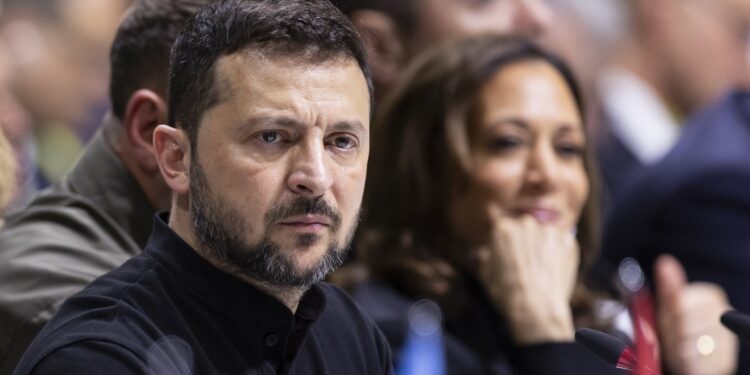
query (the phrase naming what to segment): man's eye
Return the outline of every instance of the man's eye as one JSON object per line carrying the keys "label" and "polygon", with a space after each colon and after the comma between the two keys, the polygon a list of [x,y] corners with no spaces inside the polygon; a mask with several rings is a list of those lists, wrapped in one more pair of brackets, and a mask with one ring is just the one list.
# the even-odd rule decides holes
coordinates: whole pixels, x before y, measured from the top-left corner
{"label": "man's eye", "polygon": [[350,149],[356,147],[356,142],[350,137],[343,136],[339,136],[334,138],[332,144],[333,142],[334,147],[341,149]]}
{"label": "man's eye", "polygon": [[274,143],[278,142],[280,137],[278,132],[268,131],[269,132],[264,132],[260,134],[260,137],[263,142],[270,143]]}

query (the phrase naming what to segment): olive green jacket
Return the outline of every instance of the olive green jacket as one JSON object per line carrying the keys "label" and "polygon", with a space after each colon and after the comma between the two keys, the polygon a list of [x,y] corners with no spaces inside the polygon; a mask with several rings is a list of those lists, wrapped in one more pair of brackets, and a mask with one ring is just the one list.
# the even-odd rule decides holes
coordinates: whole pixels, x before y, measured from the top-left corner
{"label": "olive green jacket", "polygon": [[0,375],[10,374],[35,336],[57,311],[65,299],[78,292],[96,278],[116,268],[133,255],[140,253],[151,231],[154,210],[142,189],[105,140],[104,133],[100,130],[84,151],[83,155],[62,182],[43,191],[26,208],[10,215],[0,233]]}

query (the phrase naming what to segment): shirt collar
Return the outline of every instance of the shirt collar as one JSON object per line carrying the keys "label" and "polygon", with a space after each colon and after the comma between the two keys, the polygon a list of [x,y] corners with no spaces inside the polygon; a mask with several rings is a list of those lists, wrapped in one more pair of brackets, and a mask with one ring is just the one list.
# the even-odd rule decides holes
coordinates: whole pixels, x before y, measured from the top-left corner
{"label": "shirt collar", "polygon": [[180,278],[186,287],[203,299],[222,309],[235,312],[238,318],[246,319],[249,314],[261,320],[282,319],[291,327],[295,318],[311,322],[317,320],[325,308],[326,303],[324,291],[317,285],[313,284],[307,292],[302,296],[295,315],[279,300],[259,290],[252,285],[217,268],[202,257],[186,242],[167,225],[168,213],[163,212],[155,216],[152,234],[144,253],[154,259],[171,273]]}
{"label": "shirt collar", "polygon": [[607,115],[613,120],[610,124],[611,130],[628,149],[642,164],[649,165],[656,163],[672,148],[680,133],[679,123],[670,113],[663,101],[655,90],[646,82],[631,72],[622,68],[612,68],[603,73],[598,86]]}

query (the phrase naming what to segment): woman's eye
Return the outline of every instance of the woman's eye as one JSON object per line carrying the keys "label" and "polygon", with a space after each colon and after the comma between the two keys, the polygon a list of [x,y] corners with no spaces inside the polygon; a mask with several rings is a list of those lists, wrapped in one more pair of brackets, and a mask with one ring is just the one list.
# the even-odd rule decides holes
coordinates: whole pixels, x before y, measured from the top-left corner
{"label": "woman's eye", "polygon": [[334,147],[341,149],[350,149],[356,147],[356,142],[350,137],[342,136],[338,136],[334,138],[333,139],[332,143]]}
{"label": "woman's eye", "polygon": [[581,157],[583,154],[583,147],[576,145],[571,144],[567,145],[561,145],[557,146],[557,152],[561,155],[565,157]]}
{"label": "woman's eye", "polygon": [[499,137],[494,139],[491,144],[491,148],[496,151],[505,151],[513,149],[522,145],[523,141],[519,138],[515,137]]}
{"label": "woman's eye", "polygon": [[278,142],[280,137],[278,132],[270,131],[266,131],[268,132],[261,132],[260,137],[263,142],[270,143],[276,143]]}

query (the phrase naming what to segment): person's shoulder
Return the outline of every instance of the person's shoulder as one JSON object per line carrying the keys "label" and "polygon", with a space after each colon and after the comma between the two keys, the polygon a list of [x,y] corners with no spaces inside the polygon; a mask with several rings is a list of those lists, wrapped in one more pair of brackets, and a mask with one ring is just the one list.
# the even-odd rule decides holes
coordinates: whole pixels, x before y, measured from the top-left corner
{"label": "person's shoulder", "polygon": [[750,156],[750,92],[731,92],[713,104],[695,114],[686,122],[681,136],[676,145],[654,169],[653,175],[659,175],[672,178],[676,176],[685,179],[689,179],[706,171],[720,170],[750,171],[750,165],[746,161]]}
{"label": "person's shoulder", "polygon": [[22,210],[10,215],[0,233],[0,317],[0,336],[4,333],[5,326],[21,320],[47,320],[53,315],[64,299],[81,290],[96,278],[122,264],[132,255],[121,240],[109,237],[105,230],[101,229],[104,224],[95,209],[83,198],[56,188],[45,192]]}
{"label": "person's shoulder", "polygon": [[133,351],[126,345],[120,342],[106,338],[88,338],[62,344],[43,352],[35,353],[29,353],[21,362],[14,373],[19,375],[34,374],[73,374],[77,375],[94,374],[100,374],[105,370],[109,375],[145,373],[149,372],[148,358]]}
{"label": "person's shoulder", "polygon": [[150,272],[141,263],[148,267],[149,261],[146,257],[139,256],[112,272],[97,279],[80,292],[67,299],[57,313],[41,331],[30,346],[21,363],[25,364],[29,362],[35,363],[62,348],[68,348],[62,352],[79,353],[79,349],[98,347],[125,348],[144,357],[141,348],[147,348],[159,337],[160,332],[148,314],[140,305],[149,303],[138,295],[150,286],[140,281]]}
{"label": "person's shoulder", "polygon": [[[614,205],[613,213],[617,215],[620,210],[628,212],[665,208],[669,202],[680,201],[684,196],[693,199],[697,196],[710,196],[718,192],[731,192],[739,186],[747,186],[743,182],[750,184],[750,140],[750,92],[732,92],[710,106],[692,116],[685,125],[679,140],[668,154],[658,163],[643,170],[628,187],[628,193],[623,195]],[[750,194],[733,194],[738,199],[750,198]]]}
{"label": "person's shoulder", "polygon": [[[44,190],[26,206],[11,213],[5,218],[5,223],[0,232],[0,247],[3,251],[0,255],[0,264],[18,257],[45,256],[47,260],[52,253],[59,258],[81,258],[83,253],[95,252],[108,252],[106,259],[98,259],[97,262],[106,262],[114,256],[117,265],[121,264],[124,259],[137,253],[137,246],[127,233],[122,232],[108,215],[101,208],[85,197],[66,188],[61,183]],[[115,268],[108,266],[107,270]]]}

